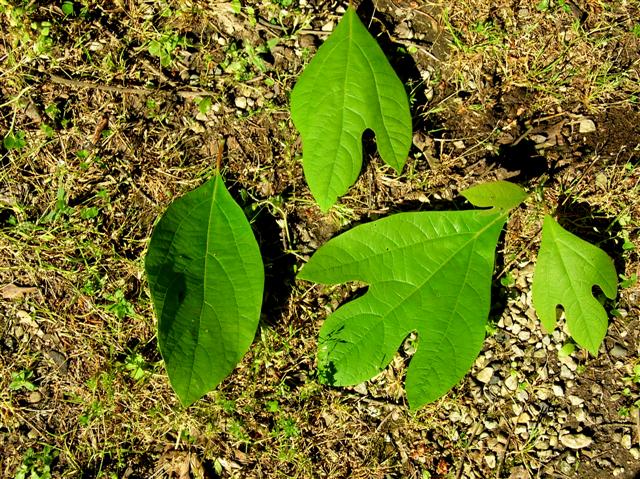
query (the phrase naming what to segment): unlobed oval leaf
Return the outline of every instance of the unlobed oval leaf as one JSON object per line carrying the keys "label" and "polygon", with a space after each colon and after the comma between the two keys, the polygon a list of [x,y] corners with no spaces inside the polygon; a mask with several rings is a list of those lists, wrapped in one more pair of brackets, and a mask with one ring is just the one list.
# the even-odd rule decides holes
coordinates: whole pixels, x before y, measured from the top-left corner
{"label": "unlobed oval leaf", "polygon": [[552,217],[547,215],[544,219],[541,244],[534,275],[532,290],[533,305],[544,327],[550,332],[554,329],[556,322],[556,307],[563,305],[569,332],[577,344],[596,355],[607,330],[608,320],[607,314],[601,303],[594,297],[592,290],[595,285],[599,286],[608,298],[614,299],[617,292],[617,279],[614,264],[610,257],[603,251],[562,228]]}
{"label": "unlobed oval leaf", "polygon": [[496,208],[489,211],[478,210],[468,211],[402,213],[353,228],[322,246],[302,269],[299,278],[327,284],[360,281],[369,284],[368,291],[361,297],[342,306],[327,318],[320,331],[318,358],[319,378],[325,383],[335,385],[352,385],[371,378],[378,373],[389,363],[403,341],[412,331],[418,334],[417,350],[407,370],[406,391],[410,407],[415,408],[435,400],[444,394],[465,375],[481,349],[490,307],[490,294],[496,244],[509,212]]}
{"label": "unlobed oval leaf", "polygon": [[501,180],[489,183],[482,183],[469,188],[461,192],[461,195],[467,199],[473,205],[479,207],[489,207],[505,211],[509,211],[523,202],[526,198],[527,194],[522,188],[515,184],[510,182]]}
{"label": "unlobed oval leaf", "polygon": [[261,310],[264,281],[264,269],[259,249],[251,228],[242,210],[229,194],[221,177],[217,175],[198,188],[172,203],[154,229],[145,262],[145,266],[158,323],[158,340],[171,384],[183,405],[188,406],[216,386],[233,370],[253,341]]}
{"label": "unlobed oval leaf", "polygon": [[403,85],[389,64],[380,47],[361,22],[353,8],[349,7],[336,28],[300,76],[291,94],[291,116],[302,137],[304,173],[311,191],[323,212],[328,210],[348,189],[357,179],[362,165],[362,135],[366,129],[372,129],[376,136],[377,147],[383,160],[399,172],[404,165],[410,148],[412,135],[411,118],[407,96]]}

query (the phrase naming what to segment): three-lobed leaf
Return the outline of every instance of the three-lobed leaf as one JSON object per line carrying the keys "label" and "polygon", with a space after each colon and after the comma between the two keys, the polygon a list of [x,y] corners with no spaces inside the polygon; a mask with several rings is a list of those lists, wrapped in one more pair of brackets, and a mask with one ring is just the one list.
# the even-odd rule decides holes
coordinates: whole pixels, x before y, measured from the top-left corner
{"label": "three-lobed leaf", "polygon": [[577,344],[596,355],[607,330],[608,316],[602,304],[594,297],[592,290],[595,285],[599,286],[608,298],[614,299],[617,292],[617,280],[615,268],[612,260],[605,252],[565,230],[550,216],[546,216],[543,225],[541,245],[537,260],[532,289],[532,298],[534,307],[544,327],[550,332],[554,329],[556,322],[556,306],[563,305],[569,331]]}
{"label": "three-lobed leaf", "polygon": [[300,76],[291,95],[291,114],[293,122],[301,134],[303,146],[303,164],[305,176],[311,191],[323,212],[328,210],[348,189],[356,180],[362,167],[362,135],[367,128],[374,131],[378,149],[383,160],[399,172],[403,169],[411,144],[412,130],[408,99],[403,85],[389,64],[380,47],[361,22],[353,8],[349,7],[336,28]]}
{"label": "three-lobed leaf", "polygon": [[215,177],[171,204],[154,229],[145,262],[145,267],[158,322],[158,341],[171,384],[183,405],[188,406],[219,384],[236,366],[253,341],[261,310],[264,281],[264,269],[259,249],[251,228],[242,210],[229,194],[221,177],[217,173]]}
{"label": "three-lobed leaf", "polygon": [[[303,279],[328,284],[358,281],[368,284],[368,290],[364,295],[342,306],[327,318],[320,331],[318,357],[320,381],[334,385],[352,385],[371,378],[387,366],[404,340],[414,331],[418,336],[417,348],[408,368],[405,386],[409,405],[414,408],[435,400],[444,394],[464,376],[481,349],[490,307],[490,294],[496,244],[510,208],[515,206],[526,197],[519,187],[511,188],[499,183],[468,191],[471,200],[486,206],[495,206],[490,210],[402,213],[356,227],[329,241],[316,252],[298,275]],[[501,201],[493,205],[484,200],[492,195],[498,195]],[[512,194],[510,200],[503,193],[508,187]]]}

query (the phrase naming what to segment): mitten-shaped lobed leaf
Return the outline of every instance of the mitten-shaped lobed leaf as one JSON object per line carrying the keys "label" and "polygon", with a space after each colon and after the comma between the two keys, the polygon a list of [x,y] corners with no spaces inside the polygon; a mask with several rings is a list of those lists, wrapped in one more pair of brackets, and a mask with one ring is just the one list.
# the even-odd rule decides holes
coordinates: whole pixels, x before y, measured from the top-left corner
{"label": "mitten-shaped lobed leaf", "polygon": [[595,285],[599,286],[608,298],[614,299],[617,292],[617,280],[615,268],[612,260],[605,252],[565,230],[551,216],[546,216],[543,225],[541,245],[535,270],[532,291],[533,305],[544,327],[549,331],[553,330],[556,323],[556,306],[563,306],[569,331],[577,344],[596,355],[607,330],[608,318],[604,307],[593,295],[592,290]]}
{"label": "mitten-shaped lobed leaf", "polygon": [[358,226],[331,240],[317,251],[298,275],[303,279],[328,284],[356,281],[366,282],[370,286],[363,296],[344,305],[328,317],[320,331],[318,358],[319,375],[323,382],[334,385],[352,385],[371,378],[385,368],[410,332],[418,333],[417,350],[409,365],[406,378],[406,392],[410,406],[414,408],[435,400],[444,394],[464,376],[479,353],[485,334],[485,326],[490,307],[490,294],[496,244],[509,211],[496,208],[491,210],[439,212],[400,213],[371,223]]}
{"label": "mitten-shaped lobed leaf", "polygon": [[348,189],[357,179],[362,165],[362,134],[368,128],[374,131],[379,152],[383,160],[399,172],[405,163],[411,143],[412,130],[408,99],[404,88],[376,41],[369,33],[358,17],[354,9],[350,7],[334,31],[322,46],[301,75],[291,95],[291,113],[293,121],[301,134],[303,145],[303,165],[306,179],[316,200],[323,211],[328,210]]}
{"label": "mitten-shaped lobed leaf", "polygon": [[158,342],[172,386],[184,406],[188,406],[217,385],[233,370],[253,341],[261,310],[264,280],[264,270],[259,249],[251,228],[242,210],[229,194],[221,177],[217,176],[171,204],[154,229],[145,262],[145,266],[158,322]]}

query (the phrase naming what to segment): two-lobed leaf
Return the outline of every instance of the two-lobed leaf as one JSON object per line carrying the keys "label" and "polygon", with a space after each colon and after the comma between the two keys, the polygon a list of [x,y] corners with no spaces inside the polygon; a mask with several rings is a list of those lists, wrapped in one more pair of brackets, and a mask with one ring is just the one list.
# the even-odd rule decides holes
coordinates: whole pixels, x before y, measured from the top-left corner
{"label": "two-lobed leaf", "polygon": [[608,298],[614,299],[617,292],[617,280],[615,268],[612,260],[604,251],[565,230],[550,216],[546,216],[543,224],[542,239],[533,281],[532,292],[533,305],[544,327],[550,332],[554,329],[556,322],[556,307],[563,305],[569,332],[577,344],[596,355],[606,333],[608,322],[607,314],[603,306],[593,295],[593,286],[599,286]]}
{"label": "two-lobed leaf", "polygon": [[183,405],[188,406],[219,384],[235,367],[252,343],[259,320],[264,286],[264,269],[259,249],[251,228],[242,210],[229,194],[221,177],[217,173],[214,178],[172,203],[154,229],[145,262],[145,266],[158,322],[158,341],[171,384]]}
{"label": "two-lobed leaf", "polygon": [[[490,210],[402,213],[356,227],[329,241],[316,252],[299,274],[299,278],[326,284],[360,281],[368,284],[368,290],[363,296],[342,306],[327,318],[320,331],[318,357],[319,376],[323,382],[333,385],[352,385],[371,378],[385,368],[407,336],[413,332],[418,334],[417,350],[408,367],[405,385],[410,407],[415,408],[440,398],[464,376],[481,350],[490,306],[491,281],[497,241],[510,209],[522,201],[526,194],[518,187],[512,188],[511,202],[506,200],[504,182],[499,182],[482,188],[468,190],[468,198],[485,206],[495,206]],[[485,200],[498,194],[503,201],[492,204]]]}
{"label": "two-lobed leaf", "polygon": [[349,7],[336,28],[300,76],[291,94],[291,115],[294,123],[301,134],[303,146],[303,165],[305,176],[311,191],[322,210],[327,211],[348,189],[356,180],[362,167],[362,135],[367,128],[374,131],[378,149],[383,160],[399,172],[403,169],[411,144],[412,130],[408,99],[403,85],[391,67],[380,47],[361,22],[353,8]]}

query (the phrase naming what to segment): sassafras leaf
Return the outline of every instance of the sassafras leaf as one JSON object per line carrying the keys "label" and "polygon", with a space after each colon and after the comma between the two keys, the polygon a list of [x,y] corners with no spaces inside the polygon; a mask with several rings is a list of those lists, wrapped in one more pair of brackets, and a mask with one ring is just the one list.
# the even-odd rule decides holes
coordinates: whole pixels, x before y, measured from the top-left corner
{"label": "sassafras leaf", "polygon": [[617,292],[617,279],[614,264],[610,257],[603,251],[562,228],[551,216],[546,216],[543,225],[541,245],[535,270],[532,291],[533,305],[544,327],[550,332],[554,329],[556,322],[556,306],[563,305],[569,331],[576,343],[596,356],[607,329],[608,321],[607,313],[601,303],[593,296],[592,287],[599,286],[608,298],[614,299]]}
{"label": "sassafras leaf", "polygon": [[[402,213],[356,227],[329,241],[316,252],[299,274],[299,278],[326,284],[360,281],[369,285],[366,294],[342,306],[327,318],[320,331],[318,358],[319,376],[323,382],[333,385],[352,385],[371,378],[385,368],[407,336],[413,332],[419,336],[416,351],[409,365],[405,385],[409,405],[414,409],[441,397],[464,376],[481,350],[490,306],[490,295],[496,245],[509,211],[488,203],[492,210]],[[515,196],[524,198],[524,192],[516,186]],[[496,184],[496,190],[503,190],[504,184]],[[491,193],[490,184],[483,193]],[[496,197],[504,198],[495,190]]]}
{"label": "sassafras leaf", "polygon": [[171,204],[154,229],[145,262],[145,266],[158,323],[158,341],[171,384],[183,405],[188,406],[212,389],[230,374],[252,343],[258,324],[263,296],[264,270],[259,249],[251,228],[242,210],[229,194],[221,177],[217,173],[215,177]]}
{"label": "sassafras leaf", "polygon": [[411,144],[412,130],[408,99],[403,85],[393,70],[380,47],[361,22],[353,8],[349,7],[338,25],[300,76],[291,96],[291,116],[302,137],[303,149],[303,165],[306,179],[313,195],[323,211],[328,210],[348,189],[356,180],[362,167],[362,135],[367,128],[374,131],[378,149],[383,160],[399,172],[403,169]]}

